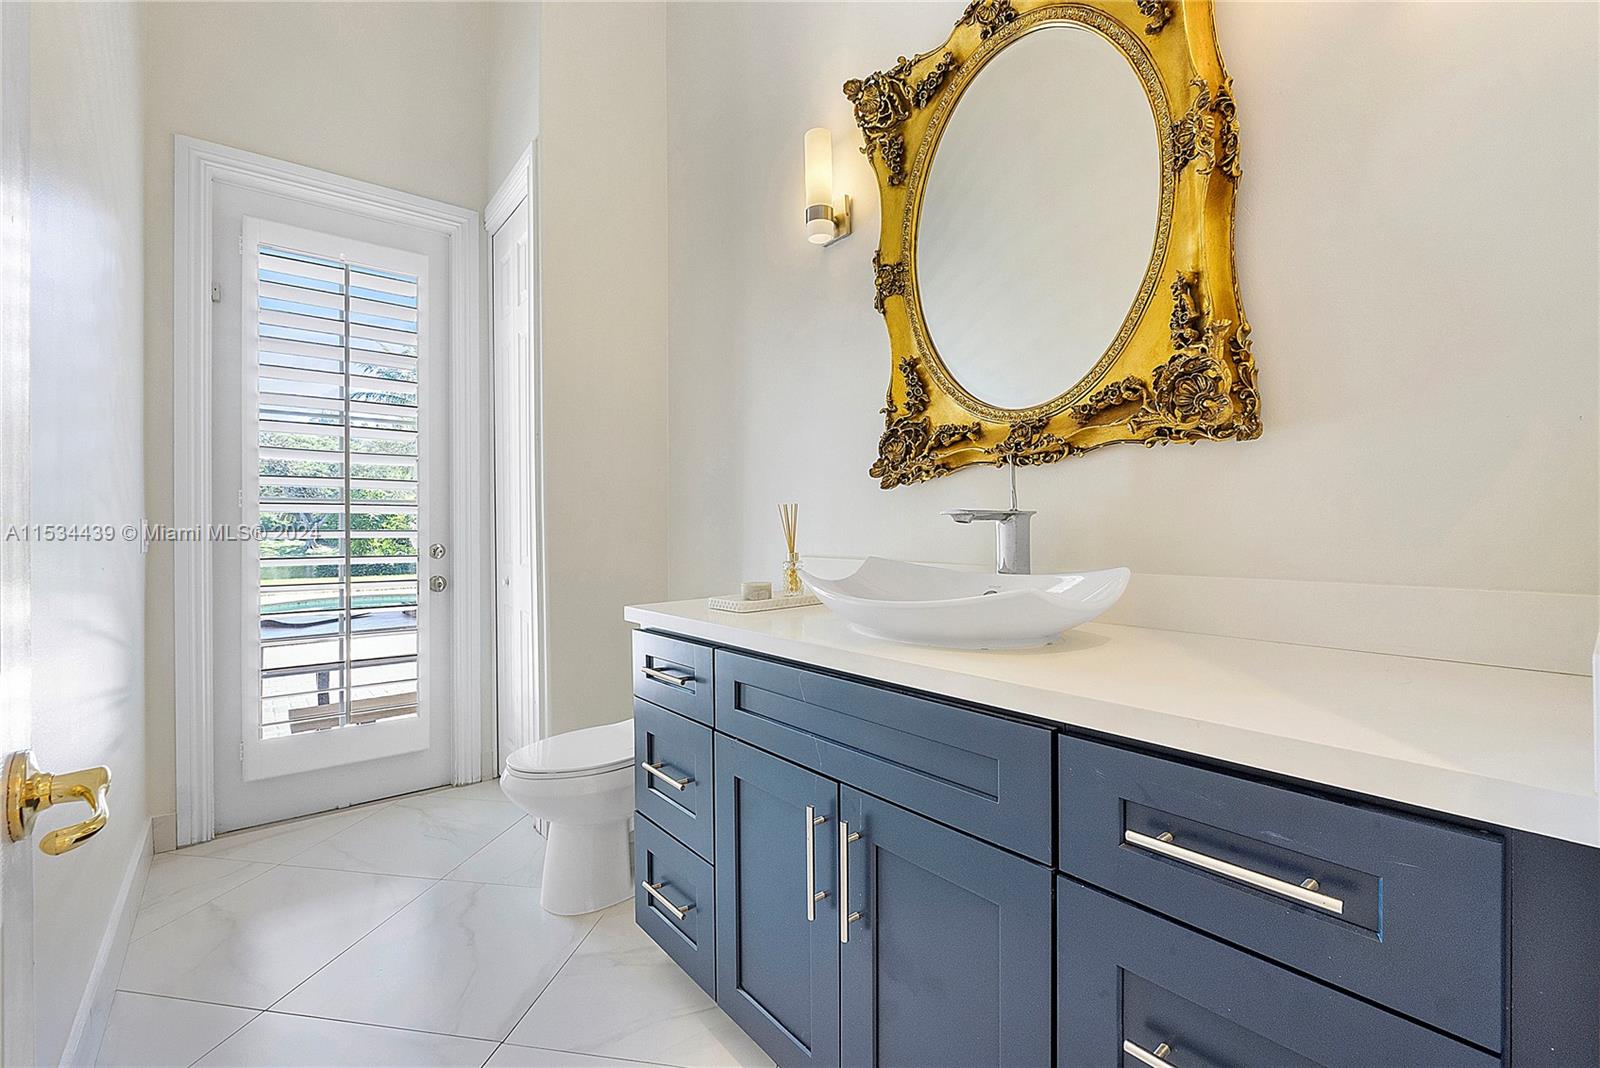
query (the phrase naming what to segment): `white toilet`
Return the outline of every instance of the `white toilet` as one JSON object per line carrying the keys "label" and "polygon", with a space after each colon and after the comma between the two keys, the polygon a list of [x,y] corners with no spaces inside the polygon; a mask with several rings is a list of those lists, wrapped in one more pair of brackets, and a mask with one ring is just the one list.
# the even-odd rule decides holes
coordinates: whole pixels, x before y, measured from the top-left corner
{"label": "white toilet", "polygon": [[500,781],[505,796],[529,814],[549,823],[541,892],[542,908],[558,915],[578,915],[614,905],[632,896],[629,820],[633,809],[633,724],[631,720],[562,733],[514,751],[507,757]]}

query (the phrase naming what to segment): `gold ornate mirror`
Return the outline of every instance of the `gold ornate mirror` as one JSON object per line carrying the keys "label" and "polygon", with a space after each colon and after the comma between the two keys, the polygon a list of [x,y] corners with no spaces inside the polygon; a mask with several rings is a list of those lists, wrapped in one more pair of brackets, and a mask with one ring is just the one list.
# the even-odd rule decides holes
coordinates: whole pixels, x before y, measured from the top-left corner
{"label": "gold ornate mirror", "polygon": [[1216,46],[1210,0],[1113,0],[1092,4],[1020,0],[973,0],[942,46],[845,86],[882,190],[882,233],[875,265],[875,305],[888,325],[893,361],[878,459],[870,470],[885,489],[923,481],[971,464],[1044,464],[1118,442],[1159,443],[1256,438],[1261,430],[1249,328],[1240,306],[1233,264],[1233,203],[1240,171],[1238,126],[1230,83]]}

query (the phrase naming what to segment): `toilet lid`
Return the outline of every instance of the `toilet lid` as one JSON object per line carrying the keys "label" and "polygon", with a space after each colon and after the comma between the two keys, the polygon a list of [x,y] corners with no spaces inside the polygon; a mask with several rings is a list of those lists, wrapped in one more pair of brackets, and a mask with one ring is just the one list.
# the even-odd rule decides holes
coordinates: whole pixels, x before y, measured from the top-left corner
{"label": "toilet lid", "polygon": [[631,764],[633,757],[633,725],[631,719],[611,724],[561,733],[514,751],[506,759],[507,771],[517,774],[546,777],[567,777],[605,772]]}

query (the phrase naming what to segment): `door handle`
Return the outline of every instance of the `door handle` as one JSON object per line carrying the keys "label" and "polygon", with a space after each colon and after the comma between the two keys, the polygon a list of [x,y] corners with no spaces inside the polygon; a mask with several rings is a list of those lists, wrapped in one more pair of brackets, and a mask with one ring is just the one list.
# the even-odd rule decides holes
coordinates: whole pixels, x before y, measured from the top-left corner
{"label": "door handle", "polygon": [[817,816],[813,805],[807,805],[805,809],[806,822],[805,835],[806,903],[807,922],[814,922],[816,915],[816,904],[827,897],[827,891],[816,891],[815,846],[815,828],[827,822],[827,816]]}
{"label": "door handle", "polygon": [[38,813],[58,803],[77,800],[89,805],[92,811],[88,819],[50,832],[40,841],[40,850],[49,855],[59,855],[75,848],[104,828],[109,818],[108,796],[110,785],[110,769],[101,766],[55,775],[39,772],[27,750],[12,754],[7,762],[5,796],[7,834],[9,841],[20,841],[29,835]]}
{"label": "door handle", "polygon": [[860,833],[850,832],[848,823],[841,819],[838,841],[839,847],[839,939],[841,944],[849,944],[849,924],[861,919],[861,913],[849,911],[850,900],[849,879],[849,845],[862,837]]}

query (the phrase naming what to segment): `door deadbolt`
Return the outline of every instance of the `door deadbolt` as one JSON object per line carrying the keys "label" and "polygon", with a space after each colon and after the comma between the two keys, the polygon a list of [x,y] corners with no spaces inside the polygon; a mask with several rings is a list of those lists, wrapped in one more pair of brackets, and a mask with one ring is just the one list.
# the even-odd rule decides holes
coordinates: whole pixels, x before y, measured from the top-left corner
{"label": "door deadbolt", "polygon": [[435,575],[429,579],[429,589],[433,592],[437,593],[446,590],[448,583],[444,576]]}
{"label": "door deadbolt", "polygon": [[445,546],[441,543],[435,543],[429,546],[429,554],[432,559],[441,559],[445,557],[447,551]]}

